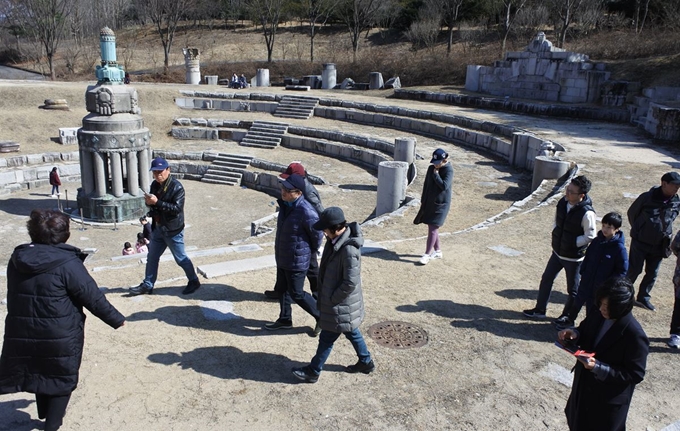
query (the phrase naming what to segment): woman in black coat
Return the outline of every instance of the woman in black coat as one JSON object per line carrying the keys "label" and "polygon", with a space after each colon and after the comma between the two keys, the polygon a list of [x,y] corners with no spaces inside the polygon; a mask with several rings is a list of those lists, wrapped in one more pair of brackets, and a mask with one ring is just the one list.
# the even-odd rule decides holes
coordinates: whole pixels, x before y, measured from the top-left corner
{"label": "woman in black coat", "polygon": [[453,169],[448,160],[448,154],[442,149],[437,149],[433,153],[429,168],[425,176],[420,209],[414,220],[414,224],[424,223],[428,225],[428,234],[425,253],[420,260],[421,265],[427,264],[431,259],[441,259],[443,255],[440,246],[438,230],[444,223],[449,211],[451,202],[451,189],[454,173]]}
{"label": "woman in black coat", "polygon": [[45,430],[52,431],[60,428],[72,391],[76,388],[83,350],[85,317],[83,307],[112,327],[117,328],[124,324],[125,318],[107,300],[87,271],[83,263],[85,255],[78,249],[65,243],[70,237],[68,216],[57,210],[32,210],[27,226],[32,242],[15,248],[7,268],[7,312],[4,341],[0,358],[0,393],[30,392],[36,394],[36,402],[39,419],[45,419]]}
{"label": "woman in black coat", "polygon": [[572,390],[565,409],[566,416],[570,431],[624,431],[626,427],[626,420],[632,396],[636,385],[644,379],[649,342],[647,336],[631,312],[634,301],[634,291],[632,283],[625,277],[607,279],[597,290],[595,299],[600,313],[589,313],[577,329],[566,329],[558,333],[558,339],[563,344],[577,344],[580,349],[589,352],[594,352],[594,357],[579,356],[576,364]]}

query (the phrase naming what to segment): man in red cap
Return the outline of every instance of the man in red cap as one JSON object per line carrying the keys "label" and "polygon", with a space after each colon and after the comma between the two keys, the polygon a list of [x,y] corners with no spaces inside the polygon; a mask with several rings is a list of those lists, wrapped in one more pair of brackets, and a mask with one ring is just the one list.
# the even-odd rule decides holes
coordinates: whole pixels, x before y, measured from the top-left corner
{"label": "man in red cap", "polygon": [[[319,216],[324,209],[318,192],[312,183],[308,180],[306,171],[303,165],[299,162],[292,162],[279,177],[284,180],[294,174],[300,176],[304,182],[304,189],[301,191],[304,197],[312,206]],[[319,267],[317,254],[313,253],[311,257],[310,265],[307,276],[312,294],[316,297],[317,287],[317,280]],[[266,297],[272,299],[279,299],[279,293],[275,290],[268,290],[264,292]]]}

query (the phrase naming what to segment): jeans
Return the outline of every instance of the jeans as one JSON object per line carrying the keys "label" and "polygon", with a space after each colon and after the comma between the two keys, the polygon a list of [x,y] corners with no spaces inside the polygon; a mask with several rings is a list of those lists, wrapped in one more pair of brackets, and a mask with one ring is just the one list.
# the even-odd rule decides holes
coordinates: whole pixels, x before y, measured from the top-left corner
{"label": "jeans", "polygon": [[39,419],[45,419],[45,425],[44,430],[49,431],[56,431],[61,427],[67,406],[72,395],[70,393],[62,396],[56,396],[40,394],[35,394],[38,414]]}
{"label": "jeans", "polygon": [[59,186],[57,185],[53,185],[52,187],[52,191],[51,193],[52,195],[59,194]]}
{"label": "jeans", "polygon": [[295,302],[304,310],[311,315],[317,320],[319,319],[319,313],[316,304],[316,300],[308,293],[304,291],[304,282],[307,271],[287,271],[277,267],[277,281],[274,290],[282,294],[279,299],[280,305],[280,313],[279,320],[288,322],[292,322],[292,303]]}
{"label": "jeans", "polygon": [[644,299],[648,301],[651,299],[650,293],[655,283],[663,256],[659,255],[652,250],[635,239],[632,239],[630,248],[629,263],[629,268],[627,276],[633,284],[642,271],[644,265],[645,274],[640,284],[637,296],[638,300]]}
{"label": "jeans", "polygon": [[169,248],[176,262],[184,271],[189,281],[198,280],[193,264],[185,252],[183,237],[183,231],[173,236],[166,236],[159,227],[153,231],[148,248],[147,261],[145,275],[143,282],[148,287],[152,289],[156,281],[160,257],[167,248]]}
{"label": "jeans", "polygon": [[[319,337],[319,342],[317,351],[309,366],[314,372],[318,374],[322,371],[323,367],[331,352],[334,344],[341,334],[332,331],[322,330]],[[341,333],[350,341],[356,352],[359,358],[360,362],[368,364],[371,360],[371,355],[367,348],[366,344],[362,335],[358,328],[350,332]]]}
{"label": "jeans", "polygon": [[548,262],[541,279],[536,307],[539,311],[546,311],[547,305],[553,286],[554,281],[561,270],[564,268],[566,275],[568,299],[561,315],[566,315],[569,311],[577,294],[580,281],[580,269],[582,261],[575,262],[561,259],[553,252]]}

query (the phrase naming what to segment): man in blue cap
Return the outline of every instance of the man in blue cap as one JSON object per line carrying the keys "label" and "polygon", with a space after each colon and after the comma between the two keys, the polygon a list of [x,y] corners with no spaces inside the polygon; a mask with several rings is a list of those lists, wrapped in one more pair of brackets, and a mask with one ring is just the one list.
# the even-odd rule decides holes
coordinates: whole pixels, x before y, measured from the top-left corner
{"label": "man in blue cap", "polygon": [[150,193],[145,193],[145,202],[150,208],[148,215],[152,218],[152,234],[148,249],[145,278],[139,285],[130,289],[130,295],[152,294],[157,277],[159,260],[165,249],[169,248],[176,262],[184,271],[189,281],[182,294],[190,294],[194,292],[201,286],[192,262],[185,253],[183,231],[185,226],[183,210],[185,198],[185,191],[180,182],[171,176],[169,166],[166,160],[160,156],[152,160],[151,169],[154,179],[150,188]]}

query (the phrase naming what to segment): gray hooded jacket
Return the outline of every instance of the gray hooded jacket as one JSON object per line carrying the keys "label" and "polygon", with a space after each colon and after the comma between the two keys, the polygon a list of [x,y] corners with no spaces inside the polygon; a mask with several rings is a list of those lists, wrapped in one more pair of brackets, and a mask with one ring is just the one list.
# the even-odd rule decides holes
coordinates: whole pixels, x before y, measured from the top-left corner
{"label": "gray hooded jacket", "polygon": [[338,237],[335,245],[331,240],[326,241],[319,269],[319,293],[317,305],[320,313],[320,327],[324,330],[340,333],[349,332],[359,327],[364,317],[364,308],[361,284],[361,253],[360,249],[364,242],[360,226],[355,222],[347,224],[347,229]]}

